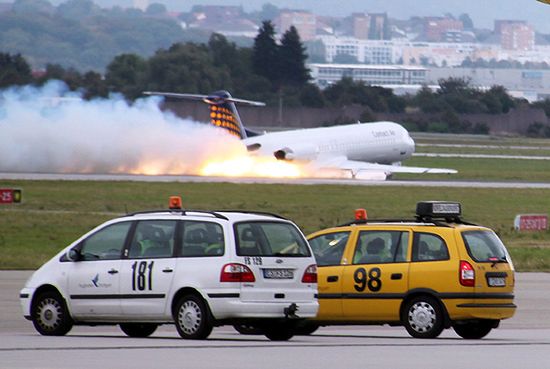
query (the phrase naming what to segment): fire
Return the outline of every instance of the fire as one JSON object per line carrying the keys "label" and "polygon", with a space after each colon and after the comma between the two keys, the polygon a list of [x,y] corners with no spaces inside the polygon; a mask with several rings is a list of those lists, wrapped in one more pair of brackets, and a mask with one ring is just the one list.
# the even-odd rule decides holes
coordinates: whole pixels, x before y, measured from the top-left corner
{"label": "fire", "polygon": [[298,178],[306,176],[304,170],[297,164],[286,162],[267,157],[251,156],[246,154],[237,156],[224,160],[211,160],[206,162],[199,170],[199,174],[205,176],[249,177],[285,178]]}

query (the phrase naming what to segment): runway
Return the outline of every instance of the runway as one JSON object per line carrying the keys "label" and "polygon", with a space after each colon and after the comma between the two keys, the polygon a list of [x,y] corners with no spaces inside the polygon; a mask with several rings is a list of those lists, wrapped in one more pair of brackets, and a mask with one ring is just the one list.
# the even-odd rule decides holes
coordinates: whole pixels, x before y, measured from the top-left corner
{"label": "runway", "polygon": [[76,327],[65,337],[44,337],[35,332],[31,323],[22,318],[18,300],[18,292],[31,272],[23,271],[0,271],[0,292],[4,298],[0,301],[0,365],[1,369],[66,368],[208,368],[270,369],[311,368],[446,368],[455,369],[487,367],[502,369],[535,368],[547,368],[550,361],[550,295],[547,288],[550,283],[550,273],[516,273],[516,302],[518,309],[516,316],[503,322],[500,327],[481,340],[463,340],[451,330],[446,330],[438,339],[424,340],[410,338],[402,327],[359,326],[349,327],[322,327],[314,335],[295,337],[287,342],[272,342],[261,336],[242,336],[229,327],[216,328],[210,338],[204,341],[189,341],[180,339],[173,326],[162,326],[152,337],[144,339],[127,338],[117,327]]}
{"label": "runway", "polygon": [[550,189],[550,183],[536,182],[478,181],[427,180],[385,180],[336,179],[324,178],[263,178],[229,177],[198,176],[182,175],[147,175],[113,174],[37,173],[0,173],[0,180],[38,180],[57,181],[61,180],[74,181],[127,181],[150,182],[184,182],[200,183],[205,182],[221,183],[226,182],[239,183],[276,184],[319,185],[319,184],[330,185],[371,186],[396,186],[441,187],[468,188],[498,188],[513,189],[517,188]]}

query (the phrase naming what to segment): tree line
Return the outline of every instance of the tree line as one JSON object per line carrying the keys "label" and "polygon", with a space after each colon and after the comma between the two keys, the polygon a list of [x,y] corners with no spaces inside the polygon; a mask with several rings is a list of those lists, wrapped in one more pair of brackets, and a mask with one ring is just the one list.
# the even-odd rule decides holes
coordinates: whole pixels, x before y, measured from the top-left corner
{"label": "tree line", "polygon": [[[439,90],[433,91],[426,86],[414,95],[396,96],[391,89],[368,85],[361,81],[344,78],[322,90],[312,83],[306,64],[307,54],[296,29],[292,27],[284,33],[280,41],[276,40],[273,24],[269,21],[264,21],[256,37],[252,48],[240,47],[219,34],[212,34],[207,43],[175,43],[165,49],[160,49],[148,59],[133,53],[119,54],[109,63],[103,75],[92,70],[82,73],[72,68],[65,68],[58,64],[48,64],[42,73],[32,73],[29,64],[21,54],[0,53],[0,89],[16,85],[33,84],[39,86],[53,79],[64,81],[72,91],[80,90],[85,99],[108,97],[112,93],[121,93],[130,101],[142,96],[142,92],[147,90],[206,94],[216,90],[224,89],[241,98],[263,101],[275,107],[281,100],[286,107],[341,107],[355,104],[363,107],[362,121],[374,120],[376,113],[402,113],[414,111],[438,117],[432,126],[419,122],[410,122],[410,128],[417,130],[433,130],[443,132],[465,132],[486,133],[488,129],[482,125],[472,126],[460,120],[460,115],[472,113],[503,114],[521,105],[529,105],[526,101],[512,98],[502,86],[494,86],[488,90],[482,90],[472,87],[468,80],[453,78],[439,80]],[[550,117],[550,99],[533,105],[544,109]],[[533,130],[533,134],[544,135],[547,130],[544,125]],[[343,121],[320,122],[325,125],[348,123]]]}

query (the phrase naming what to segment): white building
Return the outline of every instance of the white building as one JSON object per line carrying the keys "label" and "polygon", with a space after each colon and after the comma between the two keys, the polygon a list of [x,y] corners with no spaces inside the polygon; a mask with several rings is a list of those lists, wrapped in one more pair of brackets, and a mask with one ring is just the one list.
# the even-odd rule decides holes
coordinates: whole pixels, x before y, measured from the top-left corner
{"label": "white building", "polygon": [[352,57],[359,63],[381,65],[386,64],[391,65],[395,64],[414,65],[434,65],[440,67],[450,67],[459,66],[467,59],[474,61],[478,59],[489,61],[494,60],[499,61],[504,60],[524,62],[545,62],[550,64],[550,46],[536,46],[530,50],[519,50],[503,49],[500,45],[492,44],[444,42],[415,42],[404,39],[384,40],[367,40],[350,37],[332,36],[319,36],[318,39],[322,41],[325,47],[325,60],[330,63],[334,62],[338,55],[348,55]]}
{"label": "white building", "polygon": [[376,65],[354,64],[323,64],[317,63],[308,65],[312,77],[315,84],[322,88],[326,87],[339,81],[344,77],[349,77],[356,81],[364,81],[366,84],[397,89],[401,92],[414,92],[426,83],[427,68],[416,66],[392,65]]}
{"label": "white building", "polygon": [[376,64],[395,64],[401,59],[402,53],[401,48],[403,43],[393,40],[373,40],[359,39],[351,37],[340,37],[332,36],[319,36],[318,38],[323,42],[326,51],[325,58],[326,62],[333,62],[336,56],[341,54],[353,56],[359,63]]}

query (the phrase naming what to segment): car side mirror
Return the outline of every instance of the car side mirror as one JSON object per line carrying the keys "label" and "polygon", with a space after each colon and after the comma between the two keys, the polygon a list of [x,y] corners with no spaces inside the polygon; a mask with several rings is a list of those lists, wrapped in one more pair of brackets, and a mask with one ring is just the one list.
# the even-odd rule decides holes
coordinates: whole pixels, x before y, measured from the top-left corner
{"label": "car side mirror", "polygon": [[82,260],[82,255],[79,249],[77,248],[74,248],[70,249],[67,255],[68,259],[71,261],[76,262]]}

